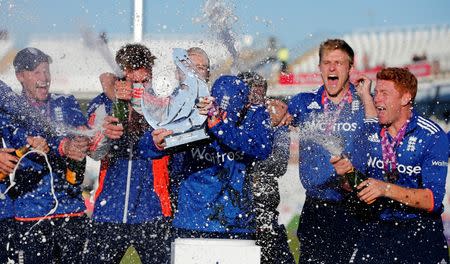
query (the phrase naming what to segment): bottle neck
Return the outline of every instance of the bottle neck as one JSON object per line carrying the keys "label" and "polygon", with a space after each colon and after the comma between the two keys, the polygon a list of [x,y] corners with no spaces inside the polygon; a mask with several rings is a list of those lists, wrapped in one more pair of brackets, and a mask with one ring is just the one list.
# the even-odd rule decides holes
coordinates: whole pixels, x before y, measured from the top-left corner
{"label": "bottle neck", "polygon": [[31,149],[31,145],[27,144],[26,145],[16,150],[15,152],[18,158],[19,156],[19,158],[22,157],[24,155]]}

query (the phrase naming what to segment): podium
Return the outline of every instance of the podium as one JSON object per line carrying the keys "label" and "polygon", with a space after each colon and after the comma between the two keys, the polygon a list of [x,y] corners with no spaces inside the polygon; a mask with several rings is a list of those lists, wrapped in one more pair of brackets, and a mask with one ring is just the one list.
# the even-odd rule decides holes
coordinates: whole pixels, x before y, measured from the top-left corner
{"label": "podium", "polygon": [[260,246],[256,245],[254,240],[224,239],[205,239],[201,238],[195,239],[190,239],[178,238],[171,244],[171,264],[237,264],[260,264],[260,255],[261,251]]}

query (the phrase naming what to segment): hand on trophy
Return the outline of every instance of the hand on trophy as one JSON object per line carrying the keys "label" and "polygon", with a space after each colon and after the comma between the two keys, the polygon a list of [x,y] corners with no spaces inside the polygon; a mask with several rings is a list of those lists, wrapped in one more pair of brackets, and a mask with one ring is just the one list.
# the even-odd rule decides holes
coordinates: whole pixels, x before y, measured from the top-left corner
{"label": "hand on trophy", "polygon": [[155,129],[152,133],[153,141],[156,147],[161,150],[165,148],[166,147],[165,138],[170,135],[174,133],[173,132],[172,130],[168,130],[163,128],[158,128],[160,129]]}
{"label": "hand on trophy", "polygon": [[196,105],[196,106],[199,110],[199,113],[203,115],[206,115],[210,116],[218,114],[218,107],[216,103],[215,102],[215,98],[211,96],[207,96],[205,97],[201,97]]}

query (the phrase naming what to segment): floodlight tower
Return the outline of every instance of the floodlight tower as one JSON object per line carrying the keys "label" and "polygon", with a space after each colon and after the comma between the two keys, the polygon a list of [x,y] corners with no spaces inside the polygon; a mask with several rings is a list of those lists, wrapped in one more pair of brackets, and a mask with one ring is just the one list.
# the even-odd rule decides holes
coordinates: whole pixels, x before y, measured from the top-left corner
{"label": "floodlight tower", "polygon": [[143,33],[143,0],[134,0],[134,18],[133,16],[134,24],[134,42],[138,43],[142,41]]}

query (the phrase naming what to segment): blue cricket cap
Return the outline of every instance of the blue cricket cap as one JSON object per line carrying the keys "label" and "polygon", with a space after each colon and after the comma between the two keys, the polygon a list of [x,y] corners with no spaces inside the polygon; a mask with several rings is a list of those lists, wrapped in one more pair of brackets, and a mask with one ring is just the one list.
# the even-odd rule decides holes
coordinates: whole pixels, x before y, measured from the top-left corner
{"label": "blue cricket cap", "polygon": [[52,61],[51,57],[40,50],[36,48],[30,47],[22,49],[18,52],[14,59],[13,64],[16,72],[29,71],[33,71],[39,64],[44,62],[51,63]]}

